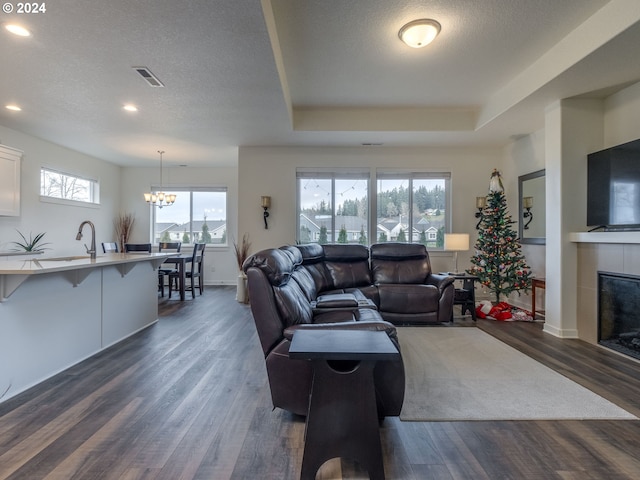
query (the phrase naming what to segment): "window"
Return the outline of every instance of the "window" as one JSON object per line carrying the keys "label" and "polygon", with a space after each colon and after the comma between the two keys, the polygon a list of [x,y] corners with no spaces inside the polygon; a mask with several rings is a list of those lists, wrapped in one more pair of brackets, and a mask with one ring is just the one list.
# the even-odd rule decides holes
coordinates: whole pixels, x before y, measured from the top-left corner
{"label": "window", "polygon": [[182,188],[169,191],[165,189],[165,194],[173,193],[177,196],[174,205],[162,207],[149,207],[155,209],[152,218],[153,226],[152,243],[179,241],[184,244],[203,243],[218,245],[227,245],[227,188]]}
{"label": "window", "polygon": [[[368,172],[319,172],[297,171],[298,191],[298,243],[316,242],[321,244],[330,243],[358,243],[366,245],[378,242],[396,242],[421,243],[431,248],[443,248],[444,234],[450,224],[449,218],[450,174],[446,172],[442,173],[418,172],[405,173],[391,172],[377,172],[377,182],[370,182]],[[369,213],[369,198],[374,199],[375,215]],[[371,222],[375,222],[375,228],[370,227]]]}
{"label": "window", "polygon": [[368,209],[369,172],[329,173],[298,172],[298,242],[303,243],[317,242],[321,244],[332,243],[352,243],[369,245],[368,213]]}
{"label": "window", "polygon": [[99,203],[99,184],[97,180],[87,178],[42,167],[41,170],[41,180],[40,195],[45,198],[87,203],[95,204]]}
{"label": "window", "polygon": [[377,242],[397,242],[420,243],[432,248],[443,248],[444,236],[448,223],[449,185],[450,173],[422,173],[418,172],[409,174],[391,173],[377,173]]}

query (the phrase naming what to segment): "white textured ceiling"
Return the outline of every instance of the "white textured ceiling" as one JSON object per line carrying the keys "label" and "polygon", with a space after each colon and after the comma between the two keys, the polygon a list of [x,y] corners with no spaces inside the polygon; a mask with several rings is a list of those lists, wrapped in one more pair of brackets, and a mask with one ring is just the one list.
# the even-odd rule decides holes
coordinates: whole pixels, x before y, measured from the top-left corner
{"label": "white textured ceiling", "polygon": [[[635,56],[640,39],[640,1],[632,0],[432,0],[428,2],[388,0],[271,0],[111,1],[61,0],[47,4],[47,13],[27,15],[1,15],[0,22],[16,21],[33,30],[30,38],[14,37],[0,30],[0,104],[20,103],[22,113],[0,109],[0,124],[121,165],[157,165],[157,149],[165,150],[166,165],[230,165],[236,161],[238,145],[320,145],[355,146],[370,142],[396,146],[504,145],[510,137],[542,128],[544,107],[553,100],[596,92],[609,92],[640,79],[640,64]],[[442,23],[441,35],[425,49],[411,50],[397,39],[397,32],[404,23],[427,16]],[[166,86],[152,89],[133,71],[132,66],[147,66]],[[121,107],[129,101],[141,109],[135,115],[124,112]]]}

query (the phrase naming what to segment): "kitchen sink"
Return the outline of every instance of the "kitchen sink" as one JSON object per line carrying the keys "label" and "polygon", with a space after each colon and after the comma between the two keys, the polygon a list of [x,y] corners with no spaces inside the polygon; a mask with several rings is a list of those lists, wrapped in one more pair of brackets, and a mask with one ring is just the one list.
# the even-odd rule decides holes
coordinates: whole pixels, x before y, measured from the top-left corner
{"label": "kitchen sink", "polygon": [[37,261],[42,262],[67,262],[77,260],[82,260],[91,259],[90,255],[82,255],[78,256],[71,256],[61,257],[43,258],[37,259]]}

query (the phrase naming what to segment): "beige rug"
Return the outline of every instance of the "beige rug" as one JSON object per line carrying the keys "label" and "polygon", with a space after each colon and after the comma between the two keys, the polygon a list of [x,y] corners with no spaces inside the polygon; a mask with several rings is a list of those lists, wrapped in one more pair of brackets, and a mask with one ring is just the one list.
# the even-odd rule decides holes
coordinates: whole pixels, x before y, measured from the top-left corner
{"label": "beige rug", "polygon": [[404,405],[400,417],[404,421],[508,420],[571,419],[638,419],[635,416],[569,379],[534,360],[477,328],[471,327],[428,328],[398,327],[398,333],[406,371],[406,389]]}

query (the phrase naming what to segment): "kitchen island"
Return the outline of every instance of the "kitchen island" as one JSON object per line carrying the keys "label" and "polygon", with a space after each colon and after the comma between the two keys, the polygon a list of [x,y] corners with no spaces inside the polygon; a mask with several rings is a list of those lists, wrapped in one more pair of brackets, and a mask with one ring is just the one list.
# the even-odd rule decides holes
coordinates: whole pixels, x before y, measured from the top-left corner
{"label": "kitchen island", "polygon": [[92,260],[88,255],[48,258],[0,257],[0,393],[9,387],[3,401],[141,330],[157,322],[157,268],[170,254],[163,253],[143,254],[113,254],[100,255]]}

